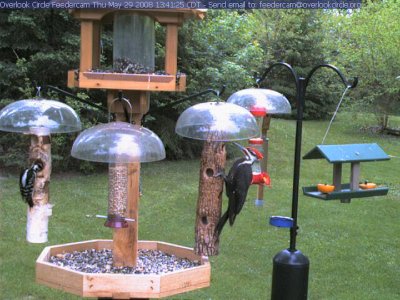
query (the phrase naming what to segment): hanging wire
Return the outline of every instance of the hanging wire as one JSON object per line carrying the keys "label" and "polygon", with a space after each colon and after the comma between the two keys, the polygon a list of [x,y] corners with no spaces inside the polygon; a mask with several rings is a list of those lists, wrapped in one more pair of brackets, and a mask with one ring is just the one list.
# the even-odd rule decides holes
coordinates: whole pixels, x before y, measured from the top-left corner
{"label": "hanging wire", "polygon": [[347,86],[343,93],[341,98],[332,117],[329,124],[324,136],[322,140],[321,144],[324,144],[325,140],[333,122],[335,118],[341,104],[347,91],[351,88],[351,86]]}

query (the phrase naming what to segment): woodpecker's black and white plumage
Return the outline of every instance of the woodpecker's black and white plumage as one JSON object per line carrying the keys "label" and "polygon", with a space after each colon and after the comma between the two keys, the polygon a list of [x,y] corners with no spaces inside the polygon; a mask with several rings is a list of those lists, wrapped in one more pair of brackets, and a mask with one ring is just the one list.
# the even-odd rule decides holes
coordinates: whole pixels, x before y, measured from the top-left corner
{"label": "woodpecker's black and white plumage", "polygon": [[34,185],[37,173],[43,170],[43,165],[41,162],[37,161],[33,163],[31,167],[26,169],[21,172],[20,177],[20,192],[23,199],[30,207],[34,207],[33,198],[32,200]]}
{"label": "woodpecker's black and white plumage", "polygon": [[263,155],[256,149],[249,147],[246,148],[237,143],[233,143],[241,149],[245,156],[236,160],[233,164],[227,176],[223,172],[217,175],[223,177],[225,182],[226,192],[228,199],[228,206],[227,210],[220,219],[215,229],[216,234],[220,234],[228,219],[231,227],[233,225],[236,217],[241,211],[246,200],[248,190],[251,184],[253,175],[252,172],[252,166],[254,162],[263,158]]}

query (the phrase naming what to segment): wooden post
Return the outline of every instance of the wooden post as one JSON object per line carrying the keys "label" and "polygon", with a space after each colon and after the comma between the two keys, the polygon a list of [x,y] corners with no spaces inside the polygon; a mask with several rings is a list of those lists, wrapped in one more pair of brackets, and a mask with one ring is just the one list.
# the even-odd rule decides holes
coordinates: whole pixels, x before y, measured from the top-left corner
{"label": "wooden post", "polygon": [[[263,153],[264,157],[261,161],[261,171],[263,172],[267,172],[268,158],[268,150],[269,146],[267,134],[270,127],[271,115],[266,115],[263,119],[262,127],[261,132],[261,137],[263,140]],[[257,200],[263,200],[264,198],[264,184],[259,184],[258,187],[257,196]]]}
{"label": "wooden post", "polygon": [[80,71],[84,72],[94,68],[98,67],[100,62],[100,22],[93,20],[81,20],[81,40],[80,57],[81,55],[80,64]]}
{"label": "wooden post", "polygon": [[33,197],[34,206],[31,208],[28,207],[27,223],[27,241],[33,243],[44,243],[48,241],[48,219],[51,214],[51,210],[52,206],[49,202],[49,189],[51,170],[51,140],[49,135],[41,136],[31,135],[31,143],[29,151],[29,161],[30,165],[38,161],[43,164],[43,170],[37,173],[34,185]]}
{"label": "wooden post", "polygon": [[353,190],[358,190],[359,188],[360,167],[360,163],[358,162],[353,162],[351,163],[350,182],[350,189]]}
{"label": "wooden post", "polygon": [[341,191],[342,189],[341,185],[342,177],[342,164],[340,163],[334,163],[333,166],[333,184],[335,187],[335,191]]}
{"label": "wooden post", "polygon": [[226,156],[225,145],[220,142],[205,141],[201,157],[199,191],[196,214],[195,239],[195,253],[201,255],[205,255],[209,256],[218,254],[219,250],[219,237],[214,234],[216,226],[221,215],[222,206],[223,184],[224,180],[220,177],[213,177],[225,168]]}
{"label": "wooden post", "polygon": [[167,74],[176,75],[177,73],[177,68],[178,34],[178,25],[176,24],[167,24],[166,27],[166,32],[165,55],[165,70]]}

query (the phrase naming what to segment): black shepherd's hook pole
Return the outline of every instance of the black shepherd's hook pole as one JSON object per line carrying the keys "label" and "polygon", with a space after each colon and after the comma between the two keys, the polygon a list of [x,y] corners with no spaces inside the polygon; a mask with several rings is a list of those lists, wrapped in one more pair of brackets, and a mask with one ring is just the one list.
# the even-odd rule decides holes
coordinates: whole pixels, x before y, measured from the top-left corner
{"label": "black shepherd's hook pole", "polygon": [[296,104],[297,108],[296,127],[295,155],[294,160],[293,182],[292,205],[292,213],[293,225],[290,230],[290,244],[289,251],[296,251],[296,239],[298,227],[297,223],[298,207],[298,199],[299,185],[300,171],[301,153],[302,131],[303,112],[305,103],[305,96],[307,87],[312,76],[317,70],[324,67],[335,71],[339,76],[346,87],[353,88],[358,84],[358,79],[356,76],[351,84],[340,71],[339,69],[332,65],[328,64],[321,64],[314,67],[305,78],[299,76],[292,66],[287,63],[282,62],[278,62],[273,64],[265,70],[262,76],[257,80],[257,84],[261,83],[271,71],[273,69],[278,66],[286,68],[292,74],[296,87]]}
{"label": "black shepherd's hook pole", "polygon": [[293,76],[296,86],[296,104],[297,108],[296,127],[295,150],[293,177],[292,206],[291,218],[293,219],[290,229],[290,247],[278,253],[273,259],[273,268],[271,298],[273,300],[283,299],[302,300],[307,299],[308,283],[309,262],[308,258],[296,249],[296,239],[298,228],[297,224],[300,170],[301,154],[303,113],[306,90],[310,79],[318,68],[329,68],[337,73],[347,88],[354,88],[359,80],[355,77],[353,82],[349,83],[341,72],[334,66],[327,64],[321,64],[314,67],[305,78],[299,76],[290,64],[279,62],[273,64],[267,68],[261,77],[257,81],[257,85],[264,80],[271,70],[278,66],[286,68]]}

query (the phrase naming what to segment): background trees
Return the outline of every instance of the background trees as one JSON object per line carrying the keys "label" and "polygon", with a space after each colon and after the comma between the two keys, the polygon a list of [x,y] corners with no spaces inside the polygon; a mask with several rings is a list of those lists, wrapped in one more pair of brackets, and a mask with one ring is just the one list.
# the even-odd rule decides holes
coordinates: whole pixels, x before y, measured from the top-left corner
{"label": "background trees", "polygon": [[[175,122],[180,113],[192,103],[210,100],[210,96],[195,99],[189,102],[163,108],[166,104],[190,94],[209,88],[219,89],[226,84],[225,98],[235,91],[255,85],[255,74],[260,75],[271,62],[285,61],[294,66],[300,75],[306,74],[316,64],[328,62],[337,65],[350,77],[360,76],[359,87],[352,92],[352,106],[358,111],[362,109],[374,112],[383,127],[387,126],[388,115],[399,112],[400,80],[395,79],[400,73],[400,23],[398,19],[400,8],[395,0],[366,2],[361,10],[348,12],[313,10],[274,10],[240,11],[209,10],[206,20],[186,22],[180,31],[178,69],[188,75],[187,94],[160,93],[152,95],[150,112],[145,119],[145,125],[155,131],[165,142],[168,158],[178,158],[196,155],[200,148],[198,143],[185,141],[174,133]],[[57,10],[32,11],[28,10],[1,10],[0,15],[0,108],[12,101],[36,95],[35,86],[54,85],[66,90],[67,71],[79,65],[79,25],[67,11]],[[310,119],[320,119],[329,117],[340,97],[343,87],[331,72],[321,70],[313,79],[307,91],[305,116]],[[0,133],[0,165],[13,166],[25,163],[27,138],[20,135]],[[74,136],[53,137],[55,164],[61,164],[65,168],[72,168],[79,163],[71,158],[68,152]],[[277,71],[262,84],[284,93],[293,103],[295,90],[291,78],[286,72]],[[61,95],[53,94],[53,98],[65,100],[79,112],[86,127],[103,120],[102,113]],[[102,64],[112,66],[112,50],[111,27],[104,27]],[[156,64],[161,65],[163,60],[163,26],[156,26],[157,43],[156,48]],[[72,91],[105,107],[105,95],[101,92]]]}
{"label": "background trees", "polygon": [[385,1],[368,1],[360,11],[355,11],[350,14],[331,14],[329,19],[332,29],[331,47],[336,47],[336,51],[332,57],[335,62],[360,77],[359,87],[353,92],[354,102],[357,110],[373,112],[379,121],[379,125],[384,129],[388,126],[389,114],[400,114],[400,81],[395,79],[400,73],[400,24],[398,20],[400,13],[399,1],[393,0]]}

